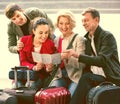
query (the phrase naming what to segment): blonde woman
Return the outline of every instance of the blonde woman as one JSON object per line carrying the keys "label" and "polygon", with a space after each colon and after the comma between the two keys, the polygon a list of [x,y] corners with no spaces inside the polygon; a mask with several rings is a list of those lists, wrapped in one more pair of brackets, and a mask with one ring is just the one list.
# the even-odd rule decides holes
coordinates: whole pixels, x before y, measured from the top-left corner
{"label": "blonde woman", "polygon": [[[82,74],[82,69],[84,68],[84,64],[83,63],[79,63],[77,58],[71,57],[72,58],[66,57],[68,56],[64,53],[61,53],[65,50],[76,33],[73,31],[76,25],[75,17],[74,16],[72,12],[68,10],[62,10],[58,12],[56,22],[56,26],[60,32],[61,33],[60,36],[56,37],[54,41],[55,41],[56,46],[58,49],[58,50],[61,54],[62,62],[60,67],[61,69],[62,75],[66,82],[66,86],[69,90],[71,94],[71,96],[72,96],[77,86],[77,84]],[[75,39],[72,44],[71,49],[75,50],[78,54],[84,54],[85,47],[84,44],[84,38],[79,35],[78,34],[75,38]]]}

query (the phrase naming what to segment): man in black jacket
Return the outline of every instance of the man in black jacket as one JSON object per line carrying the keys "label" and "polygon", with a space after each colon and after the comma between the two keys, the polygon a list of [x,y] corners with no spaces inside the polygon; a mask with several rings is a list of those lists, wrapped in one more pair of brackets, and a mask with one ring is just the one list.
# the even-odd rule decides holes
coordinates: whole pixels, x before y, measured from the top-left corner
{"label": "man in black jacket", "polygon": [[106,81],[110,81],[120,86],[120,66],[118,54],[116,41],[112,33],[109,32],[104,30],[99,26],[100,16],[99,12],[96,9],[92,8],[88,8],[83,11],[82,14],[82,21],[83,25],[87,32],[87,33],[85,36],[86,40],[85,44],[86,46],[85,55],[80,54],[79,56],[74,50],[67,50],[63,52],[67,55],[68,55],[68,59],[70,57],[74,57],[78,58],[78,61],[86,64],[83,75],[79,81],[78,86],[76,89],[75,93],[73,96],[70,104],[86,104],[85,99],[86,101],[86,96],[88,92],[92,87],[96,86],[102,82]]}

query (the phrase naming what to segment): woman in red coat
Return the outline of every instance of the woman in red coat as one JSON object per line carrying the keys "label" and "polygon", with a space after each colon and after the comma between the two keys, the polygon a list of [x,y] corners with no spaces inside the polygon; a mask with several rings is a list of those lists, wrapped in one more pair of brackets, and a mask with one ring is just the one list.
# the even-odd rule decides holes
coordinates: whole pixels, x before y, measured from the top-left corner
{"label": "woman in red coat", "polygon": [[[49,38],[50,36],[50,28],[46,19],[42,18],[38,19],[37,18],[33,24],[32,29],[33,34],[32,35],[24,36],[21,38],[21,40],[24,44],[24,46],[22,50],[20,52],[20,62],[21,66],[28,66],[30,70],[45,72],[40,74],[40,79],[37,81],[33,82],[32,86],[30,87],[35,87],[35,88],[40,86],[41,80],[42,78],[43,80],[46,76],[47,75],[53,70],[53,66],[54,66],[52,63],[48,64],[44,64],[41,62],[36,63],[36,62],[33,61],[32,52],[37,52],[43,54],[43,53],[46,54],[52,54],[57,52],[57,50],[55,46],[53,41]],[[56,82],[57,80],[56,86],[63,86],[62,81],[63,83],[65,82],[61,79],[57,79]],[[59,82],[60,80],[60,84]]]}

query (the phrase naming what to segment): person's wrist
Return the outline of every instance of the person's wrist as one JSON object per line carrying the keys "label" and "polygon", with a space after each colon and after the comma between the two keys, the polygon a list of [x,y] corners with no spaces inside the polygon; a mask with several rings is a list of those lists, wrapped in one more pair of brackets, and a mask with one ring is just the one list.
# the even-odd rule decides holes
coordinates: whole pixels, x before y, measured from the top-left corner
{"label": "person's wrist", "polygon": [[46,70],[47,72],[51,72],[53,69],[53,67],[49,68],[46,68]]}
{"label": "person's wrist", "polygon": [[14,50],[17,51],[18,51],[17,46],[14,46]]}
{"label": "person's wrist", "polygon": [[34,67],[31,69],[35,71],[36,70],[36,66],[32,66]]}
{"label": "person's wrist", "polygon": [[73,54],[74,57],[77,58],[80,56],[77,54]]}

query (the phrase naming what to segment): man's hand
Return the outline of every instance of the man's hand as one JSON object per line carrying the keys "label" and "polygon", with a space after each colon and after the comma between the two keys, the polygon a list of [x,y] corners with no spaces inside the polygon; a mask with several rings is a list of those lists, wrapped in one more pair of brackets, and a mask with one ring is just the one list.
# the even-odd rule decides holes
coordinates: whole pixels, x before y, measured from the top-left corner
{"label": "man's hand", "polygon": [[75,56],[73,57],[78,58],[80,56],[72,49],[68,49],[70,50],[66,50],[62,52],[67,54],[67,57]]}
{"label": "man's hand", "polygon": [[22,49],[24,46],[23,42],[20,41],[22,40],[18,40],[17,43],[17,51],[23,50]]}

